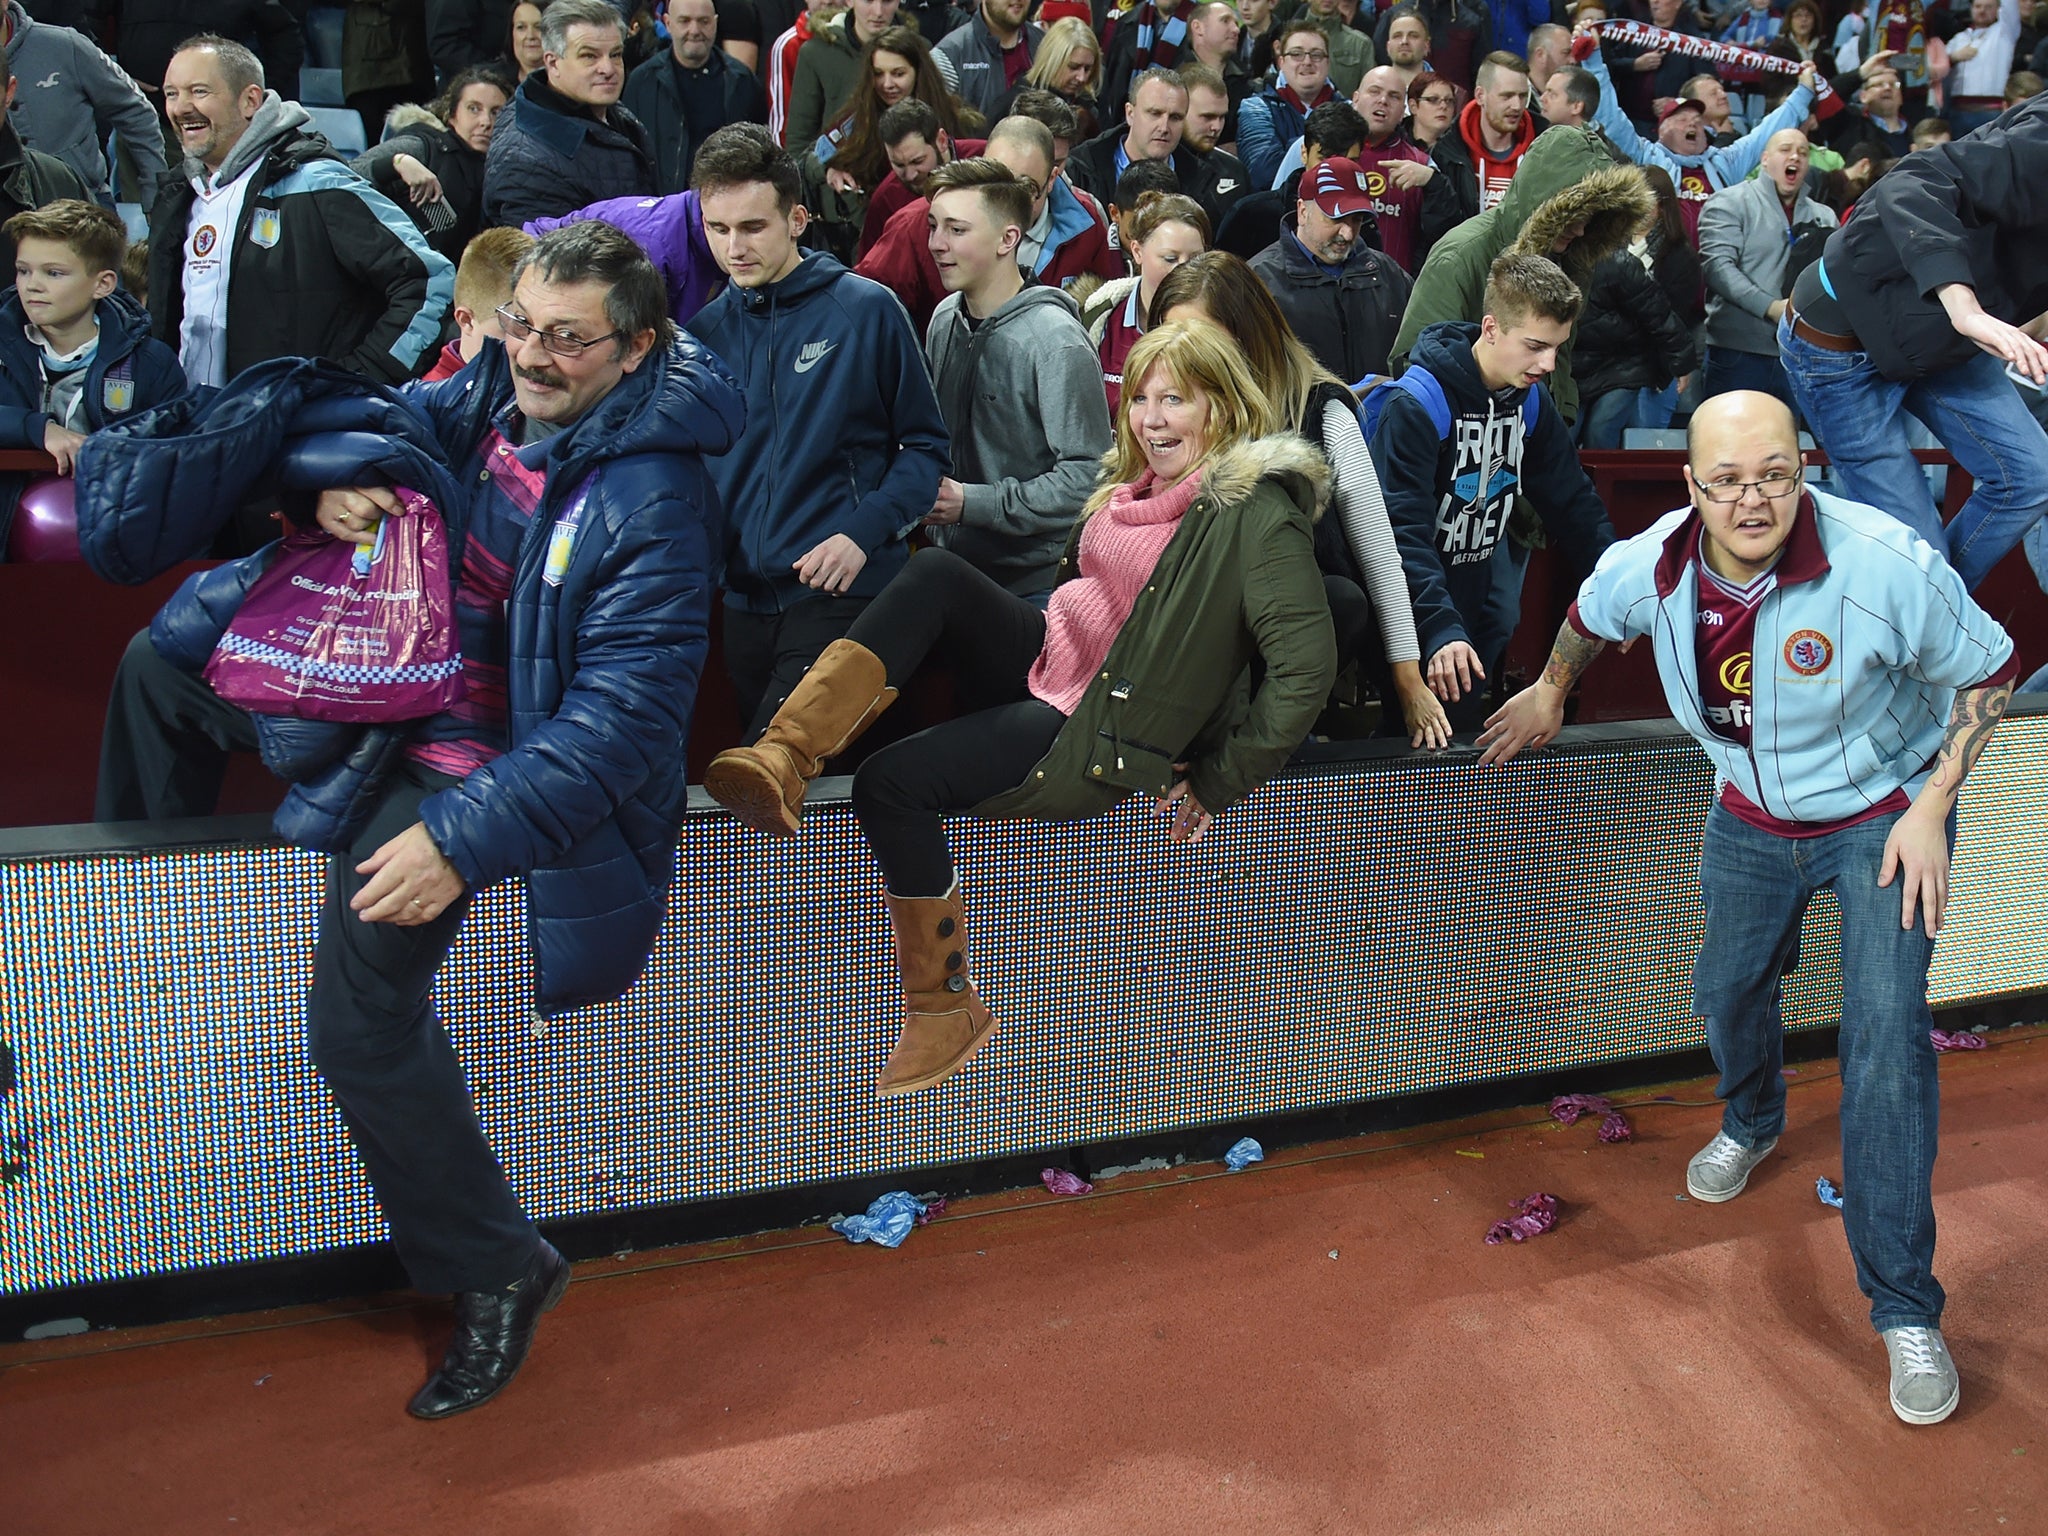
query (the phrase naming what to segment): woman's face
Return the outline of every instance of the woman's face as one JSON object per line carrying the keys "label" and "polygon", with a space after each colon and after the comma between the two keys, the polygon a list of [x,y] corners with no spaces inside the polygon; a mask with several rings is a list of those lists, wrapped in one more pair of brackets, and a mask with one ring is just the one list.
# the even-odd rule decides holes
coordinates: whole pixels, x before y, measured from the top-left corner
{"label": "woman's face", "polygon": [[915,69],[912,62],[895,53],[879,50],[873,57],[872,78],[877,97],[884,108],[894,105],[910,95],[915,83]]}
{"label": "woman's face", "polygon": [[530,3],[521,3],[515,6],[512,23],[512,39],[514,59],[522,76],[541,67],[543,60],[542,34],[541,29],[542,12],[540,6]]}
{"label": "woman's face", "polygon": [[488,149],[496,118],[507,103],[507,98],[497,87],[486,84],[475,84],[465,88],[455,106],[449,125],[457,137],[474,152],[482,153]]}
{"label": "woman's face", "polygon": [[1203,251],[1205,247],[1199,231],[1187,223],[1170,220],[1155,228],[1149,238],[1136,243],[1133,253],[1140,280],[1141,307],[1146,304],[1159,285],[1175,267]]}
{"label": "woman's face", "polygon": [[1792,38],[1798,42],[1810,42],[1816,37],[1816,20],[1813,12],[1804,7],[1798,7],[1787,14],[1786,25]]}
{"label": "woman's face", "polygon": [[1163,484],[1178,483],[1200,462],[1206,452],[1211,409],[1209,400],[1200,391],[1182,387],[1163,367],[1155,366],[1133,391],[1127,386],[1122,399],[1130,427],[1145,455],[1148,466]]}
{"label": "woman's face", "polygon": [[1440,85],[1432,84],[1414,101],[1413,116],[1416,127],[1433,141],[1447,131],[1455,115],[1456,93],[1448,84]]}
{"label": "woman's face", "polygon": [[1076,47],[1055,83],[1055,90],[1067,96],[1077,95],[1088,88],[1096,66],[1097,55],[1091,49]]}

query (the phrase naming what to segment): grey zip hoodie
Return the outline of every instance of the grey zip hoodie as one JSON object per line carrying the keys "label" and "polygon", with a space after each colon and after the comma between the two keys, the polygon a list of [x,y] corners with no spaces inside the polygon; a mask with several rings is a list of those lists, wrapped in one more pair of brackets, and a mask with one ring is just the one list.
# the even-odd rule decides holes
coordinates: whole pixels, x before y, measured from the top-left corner
{"label": "grey zip hoodie", "polygon": [[117,131],[136,162],[144,210],[154,205],[158,177],[165,171],[162,136],[156,112],[133,79],[78,31],[35,21],[16,0],[7,0],[5,9],[13,28],[6,47],[8,65],[19,83],[11,118],[24,144],[66,162],[93,191],[111,198],[110,170],[102,148],[109,134]]}
{"label": "grey zip hoodie", "polygon": [[952,476],[965,487],[962,522],[933,530],[934,539],[1022,597],[1050,593],[1069,532],[1094,486],[1112,435],[1099,359],[1071,299],[1057,288],[1027,287],[986,319],[970,327],[962,295],[952,294],[939,305],[928,329],[927,352],[951,442]]}

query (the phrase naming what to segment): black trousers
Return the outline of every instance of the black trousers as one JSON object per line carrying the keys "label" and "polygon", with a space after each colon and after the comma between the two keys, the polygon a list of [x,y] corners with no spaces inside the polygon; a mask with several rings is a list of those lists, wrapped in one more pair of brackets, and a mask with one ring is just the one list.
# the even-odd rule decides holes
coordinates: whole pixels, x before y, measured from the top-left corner
{"label": "black trousers", "polygon": [[160,820],[214,814],[231,752],[256,752],[258,739],[249,714],[222,702],[202,678],[175,667],[158,655],[145,629],[133,637],[116,674],[103,733],[95,808],[97,821]]}
{"label": "black trousers", "polygon": [[1045,640],[1045,613],[947,550],[919,551],[855,622],[847,636],[883,659],[889,684],[901,689],[929,657],[942,656],[953,670],[957,696],[967,714],[880,749],[858,768],[852,786],[853,807],[891,893],[905,897],[943,896],[955,878],[942,820],[1020,784],[1066,724],[1065,715],[1029,695],[1025,682]]}
{"label": "black trousers", "polygon": [[809,597],[781,613],[749,613],[727,606],[723,612],[723,651],[727,672],[735,692],[739,714],[747,723],[743,740],[753,742],[766,730],[777,708],[829,644],[844,637],[871,600],[867,598],[821,595]]}
{"label": "black trousers", "polygon": [[[379,847],[417,821],[420,801],[456,780],[417,766],[393,780],[369,823],[346,854],[329,856],[308,1006],[310,1056],[332,1091],[392,1229],[394,1241],[416,1287],[431,1292],[490,1289],[515,1281],[534,1255],[537,1239],[482,1132],[459,1061],[432,1005],[432,983],[469,907],[465,896],[431,923],[413,927],[363,922],[347,905],[368,879],[354,870]],[[117,675],[102,750],[99,815],[107,820],[208,814],[214,807],[229,751],[255,749],[254,727],[248,714],[218,699],[202,680],[168,664],[143,633],[132,642]]]}

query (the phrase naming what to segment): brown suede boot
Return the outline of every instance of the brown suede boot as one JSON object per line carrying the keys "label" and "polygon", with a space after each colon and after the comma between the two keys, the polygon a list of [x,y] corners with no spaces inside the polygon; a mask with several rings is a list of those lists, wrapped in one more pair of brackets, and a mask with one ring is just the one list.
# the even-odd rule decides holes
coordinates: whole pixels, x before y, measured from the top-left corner
{"label": "brown suede boot", "polygon": [[906,996],[906,1016],[901,1035],[883,1068],[877,1084],[878,1097],[898,1096],[934,1086],[964,1067],[996,1031],[997,1021],[980,999],[966,964],[967,939],[957,877],[949,894],[940,898],[902,898],[885,892]]}
{"label": "brown suede boot", "polygon": [[882,660],[862,645],[842,638],[828,646],[781,705],[756,744],[719,753],[706,770],[705,791],[749,825],[772,836],[795,837],[799,831],[807,784],[818,775],[823,760],[843,751],[897,698],[897,690],[886,686],[886,671]]}

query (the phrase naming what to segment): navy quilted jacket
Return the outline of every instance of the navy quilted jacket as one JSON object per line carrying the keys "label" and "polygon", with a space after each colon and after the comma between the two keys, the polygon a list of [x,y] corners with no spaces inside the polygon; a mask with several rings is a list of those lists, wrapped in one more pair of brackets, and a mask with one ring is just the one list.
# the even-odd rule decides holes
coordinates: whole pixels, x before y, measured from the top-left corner
{"label": "navy quilted jacket", "polygon": [[592,203],[614,198],[654,195],[657,188],[653,148],[648,131],[628,109],[616,104],[607,109],[604,122],[548,86],[544,71],[536,70],[521,83],[494,128],[484,170],[483,225],[519,227],[541,218],[557,218]]}
{"label": "navy quilted jacket", "polygon": [[[628,377],[552,446],[546,492],[520,552],[508,611],[508,752],[421,806],[422,821],[473,891],[523,874],[537,974],[536,1011],[544,1017],[618,996],[638,977],[652,948],[674,870],[676,833],[685,805],[685,737],[705,654],[724,517],[699,455],[724,451],[741,433],[745,404],[722,364],[686,337]],[[451,569],[459,569],[475,449],[513,393],[504,349],[495,344],[449,381],[390,392],[321,361],[283,360],[90,439],[79,469],[80,536],[88,561],[110,579],[139,582],[206,548],[221,517],[259,484],[282,490],[288,514],[306,517],[319,487],[393,480],[429,491],[448,517]],[[276,824],[288,841],[329,851],[344,846],[374,803],[405,742],[402,728],[339,727],[262,718],[266,760],[296,779]],[[168,660],[201,667],[245,591],[272,555],[268,550],[189,580],[158,617],[151,636]],[[552,526],[588,487],[567,568],[554,583],[542,576]]]}

